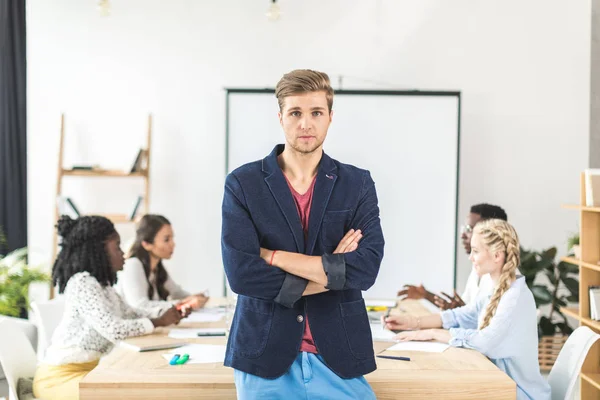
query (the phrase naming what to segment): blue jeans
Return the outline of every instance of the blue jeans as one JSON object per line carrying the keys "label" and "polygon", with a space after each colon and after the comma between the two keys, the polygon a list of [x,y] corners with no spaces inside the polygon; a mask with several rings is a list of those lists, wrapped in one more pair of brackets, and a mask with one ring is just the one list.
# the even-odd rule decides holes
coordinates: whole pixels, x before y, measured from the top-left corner
{"label": "blue jeans", "polygon": [[263,378],[234,369],[235,382],[238,400],[251,400],[258,399],[273,400],[280,399],[291,400],[334,399],[338,400],[349,399],[356,399],[365,400],[376,399],[375,395],[370,386],[364,377],[348,379],[341,378],[326,366],[321,356],[301,351],[292,365],[284,375],[275,379],[269,379]]}

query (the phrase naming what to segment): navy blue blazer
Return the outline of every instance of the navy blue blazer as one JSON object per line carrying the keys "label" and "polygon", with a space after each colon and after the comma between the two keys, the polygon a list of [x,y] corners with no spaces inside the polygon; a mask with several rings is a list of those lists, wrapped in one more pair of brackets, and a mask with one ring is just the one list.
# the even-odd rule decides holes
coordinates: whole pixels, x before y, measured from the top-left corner
{"label": "navy blue blazer", "polygon": [[[374,183],[368,171],[335,161],[323,153],[318,169],[313,196],[307,238],[305,239],[297,209],[284,176],[277,162],[277,157],[285,147],[279,144],[265,159],[241,166],[227,176],[222,207],[222,254],[225,270],[231,289],[239,295],[227,345],[225,365],[263,378],[275,378],[284,374],[295,360],[300,348],[307,314],[316,347],[327,365],[338,375],[344,378],[353,378],[376,370],[371,333],[365,305],[361,292],[370,288],[375,282],[384,253],[384,239],[380,224],[378,202]],[[328,292],[309,296],[301,296],[309,281],[271,266],[260,258],[260,247],[321,256],[328,279]],[[351,229],[361,229],[363,236],[356,251],[344,254],[332,254],[345,233]]]}

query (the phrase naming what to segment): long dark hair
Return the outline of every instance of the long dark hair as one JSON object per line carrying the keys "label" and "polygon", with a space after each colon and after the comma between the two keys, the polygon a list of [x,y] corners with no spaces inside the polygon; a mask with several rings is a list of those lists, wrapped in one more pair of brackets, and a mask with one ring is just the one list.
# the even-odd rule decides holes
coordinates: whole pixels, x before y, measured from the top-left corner
{"label": "long dark hair", "polygon": [[[150,258],[150,253],[142,246],[142,242],[153,243],[157,234],[163,226],[172,224],[164,216],[152,214],[148,214],[143,216],[136,231],[136,239],[128,254],[128,258],[137,258],[141,261],[149,285],[148,292],[148,299],[152,299],[154,295],[154,288],[152,283],[149,279],[151,271]],[[155,274],[156,286],[160,300],[167,300],[170,292],[163,286],[168,278],[168,274],[160,260],[156,268]]]}
{"label": "long dark hair", "polygon": [[63,293],[70,278],[78,272],[87,272],[98,280],[103,287],[115,285],[116,281],[116,274],[111,265],[105,246],[105,241],[117,233],[113,223],[105,217],[97,216],[84,216],[74,220],[64,214],[59,220],[56,227],[61,238],[61,249],[54,264],[52,272],[52,280],[54,286],[58,285],[59,293]]}

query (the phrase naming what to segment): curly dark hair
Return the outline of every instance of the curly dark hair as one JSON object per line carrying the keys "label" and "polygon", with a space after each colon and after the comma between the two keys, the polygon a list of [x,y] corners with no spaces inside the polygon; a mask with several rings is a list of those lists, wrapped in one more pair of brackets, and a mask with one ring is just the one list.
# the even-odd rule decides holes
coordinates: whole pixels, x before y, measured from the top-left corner
{"label": "curly dark hair", "polygon": [[56,227],[62,239],[60,244],[61,248],[53,267],[52,274],[53,285],[58,285],[59,293],[63,293],[70,278],[75,274],[81,272],[87,272],[98,280],[102,286],[113,286],[116,282],[116,274],[113,270],[105,246],[105,241],[117,233],[112,222],[105,217],[97,216],[85,216],[73,219],[63,214],[59,220]]}
{"label": "curly dark hair", "polygon": [[477,214],[481,216],[482,220],[495,219],[500,219],[507,222],[507,215],[504,209],[498,206],[485,203],[474,205],[471,208],[470,213]]}
{"label": "curly dark hair", "polygon": [[[150,253],[143,247],[142,242],[153,243],[157,234],[164,225],[171,225],[170,221],[162,215],[148,214],[143,216],[136,231],[136,238],[134,243],[128,253],[128,258],[138,258],[141,262],[144,268],[145,275],[149,285],[148,292],[148,299],[152,300],[154,295],[154,290],[152,282],[149,279],[151,271],[150,260]],[[160,260],[156,268],[155,275],[155,281],[158,294],[161,300],[167,300],[170,293],[164,286],[168,278],[168,273]]]}

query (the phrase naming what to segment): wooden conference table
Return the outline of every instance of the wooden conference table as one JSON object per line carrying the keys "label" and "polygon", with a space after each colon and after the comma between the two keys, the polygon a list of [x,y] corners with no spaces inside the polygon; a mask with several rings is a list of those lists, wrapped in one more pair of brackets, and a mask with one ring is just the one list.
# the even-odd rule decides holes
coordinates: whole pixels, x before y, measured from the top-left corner
{"label": "wooden conference table", "polygon": [[[424,399],[428,398],[443,399],[516,399],[516,384],[484,356],[473,350],[450,348],[442,353],[408,352],[399,353],[384,350],[394,344],[387,342],[374,342],[375,354],[410,356],[410,362],[376,358],[378,369],[366,377],[379,399]],[[169,350],[160,350],[148,352],[136,352],[118,345],[110,354],[103,358],[99,365],[83,379],[80,385],[80,400],[101,399],[167,399],[171,400],[204,399],[236,399],[236,393],[232,370],[221,363],[172,366],[161,356]],[[130,339],[126,342],[140,344],[157,344],[176,340],[167,337],[169,328],[160,328],[151,335]],[[417,301],[405,300],[391,314],[406,313],[417,316],[431,313]],[[226,326],[224,320],[219,322],[201,323],[182,323],[176,328],[217,328]],[[224,336],[179,340],[189,343],[226,344]],[[207,307],[224,303],[223,299],[211,299]]]}

